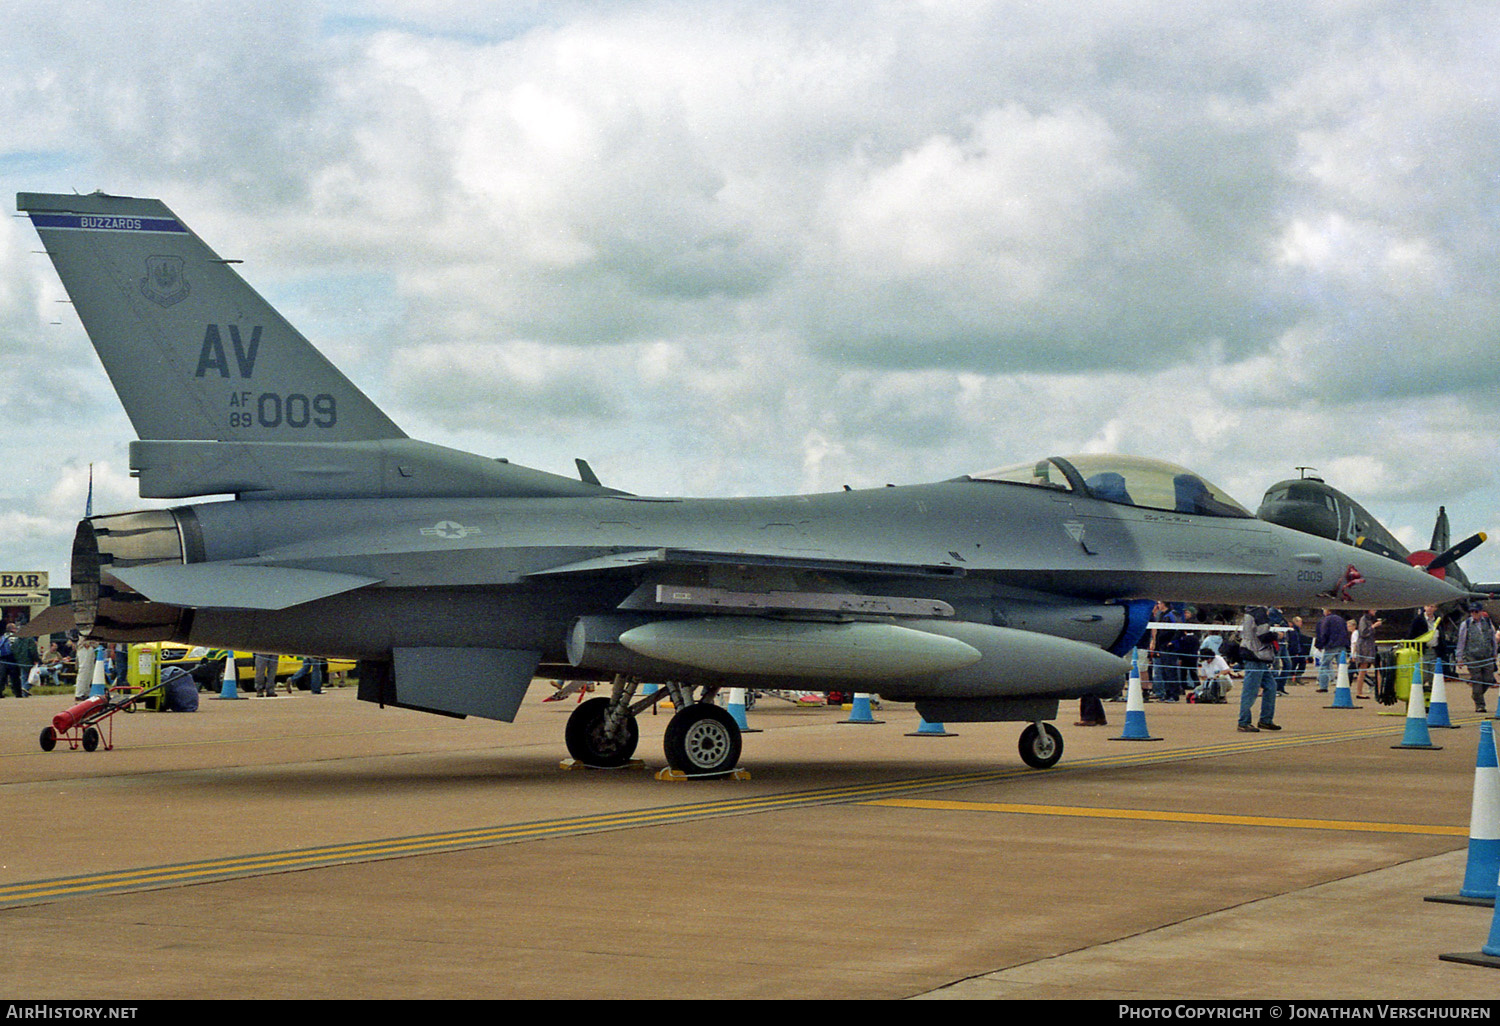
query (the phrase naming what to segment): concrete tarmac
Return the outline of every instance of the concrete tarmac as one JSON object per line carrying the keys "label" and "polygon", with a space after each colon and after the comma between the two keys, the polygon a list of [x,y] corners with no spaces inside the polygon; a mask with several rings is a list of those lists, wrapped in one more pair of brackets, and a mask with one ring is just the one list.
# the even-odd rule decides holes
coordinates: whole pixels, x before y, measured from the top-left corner
{"label": "concrete tarmac", "polygon": [[111,751],[39,750],[37,733],[70,699],[0,700],[0,934],[0,992],[17,999],[290,998],[668,998],[1495,999],[1500,971],[1439,961],[1439,953],[1476,950],[1488,940],[1493,909],[1423,902],[1462,883],[1480,716],[1455,713],[1460,729],[1431,731],[1440,751],[1396,750],[1405,721],[1365,702],[1355,711],[1325,709],[1330,697],[1300,685],[1277,707],[1282,733],[1237,734],[1234,705],[1147,705],[1152,742],[1119,741],[1125,706],[1109,704],[1110,727],[1076,728],[1070,702],[1059,719],[1067,750],[1055,770],[1028,771],[1017,756],[1018,724],[952,724],[953,737],[906,737],[919,723],[911,706],[886,703],[878,725],[843,724],[848,712],[763,700],[752,712],[742,760],[750,781],[657,782],[665,714],[642,717],[641,769],[564,771],[563,727],[574,703],[545,703],[539,682],[515,724],[450,719],[358,703],[352,691],[203,703],[198,714],[117,714]]}

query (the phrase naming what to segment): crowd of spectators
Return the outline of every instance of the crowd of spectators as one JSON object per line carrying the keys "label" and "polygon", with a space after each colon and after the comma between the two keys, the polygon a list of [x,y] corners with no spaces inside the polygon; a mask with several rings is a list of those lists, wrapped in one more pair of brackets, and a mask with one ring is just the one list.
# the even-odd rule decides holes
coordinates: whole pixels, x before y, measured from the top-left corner
{"label": "crowd of spectators", "polygon": [[[1222,703],[1236,680],[1241,687],[1239,731],[1280,730],[1274,719],[1276,697],[1289,695],[1288,687],[1314,683],[1324,694],[1334,686],[1340,663],[1346,661],[1355,700],[1373,699],[1382,674],[1395,675],[1389,649],[1382,655],[1381,643],[1407,642],[1410,650],[1419,651],[1422,676],[1429,685],[1436,666],[1469,684],[1476,711],[1486,712],[1486,691],[1495,685],[1500,635],[1482,603],[1443,612],[1431,605],[1415,611],[1408,620],[1369,609],[1355,619],[1342,611],[1322,609],[1310,633],[1301,615],[1287,616],[1275,606],[1212,610],[1203,620],[1193,606],[1156,602],[1150,627],[1140,640],[1137,655],[1144,699],[1149,702]],[[1262,703],[1259,717],[1252,720],[1250,713],[1257,699]]]}

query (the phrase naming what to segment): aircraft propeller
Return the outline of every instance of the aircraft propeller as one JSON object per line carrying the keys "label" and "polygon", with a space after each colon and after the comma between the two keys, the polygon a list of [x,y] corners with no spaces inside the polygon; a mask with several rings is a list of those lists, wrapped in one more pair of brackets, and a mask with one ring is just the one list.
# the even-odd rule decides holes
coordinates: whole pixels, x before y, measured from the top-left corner
{"label": "aircraft propeller", "polygon": [[1366,536],[1359,536],[1355,542],[1355,546],[1384,557],[1401,561],[1405,559],[1402,555]]}
{"label": "aircraft propeller", "polygon": [[1410,559],[1412,565],[1421,567],[1428,572],[1436,575],[1483,543],[1487,537],[1485,533],[1479,532],[1449,547],[1440,553],[1433,555],[1423,552],[1413,553]]}

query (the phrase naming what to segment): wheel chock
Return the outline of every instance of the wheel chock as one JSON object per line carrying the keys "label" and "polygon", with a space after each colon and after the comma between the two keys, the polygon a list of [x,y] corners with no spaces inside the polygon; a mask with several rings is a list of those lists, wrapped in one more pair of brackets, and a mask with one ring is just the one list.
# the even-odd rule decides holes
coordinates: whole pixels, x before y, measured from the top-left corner
{"label": "wheel chock", "polygon": [[613,767],[604,767],[588,764],[570,757],[562,760],[559,764],[559,769],[563,771],[582,770],[588,770],[606,772],[629,769],[638,770],[646,768],[644,762],[639,759],[632,759],[619,766]]}
{"label": "wheel chock", "polygon": [[728,780],[747,781],[751,779],[750,771],[738,767],[722,773],[702,774],[689,774],[667,766],[655,774],[655,780],[666,782],[681,782],[699,780]]}

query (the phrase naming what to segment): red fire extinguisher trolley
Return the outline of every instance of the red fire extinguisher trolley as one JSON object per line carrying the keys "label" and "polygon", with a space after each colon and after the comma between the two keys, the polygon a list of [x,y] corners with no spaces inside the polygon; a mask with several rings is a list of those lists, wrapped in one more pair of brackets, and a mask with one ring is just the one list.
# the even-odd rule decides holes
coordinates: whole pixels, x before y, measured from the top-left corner
{"label": "red fire extinguisher trolley", "polygon": [[[133,704],[164,686],[158,684],[144,689],[129,687],[110,688],[104,696],[93,696],[56,715],[51,724],[40,730],[39,743],[43,751],[52,751],[60,740],[66,740],[71,750],[81,747],[88,752],[96,751],[102,739],[105,750],[112,750],[112,719],[115,713],[132,711]],[[102,734],[99,727],[101,723],[106,725]]]}

